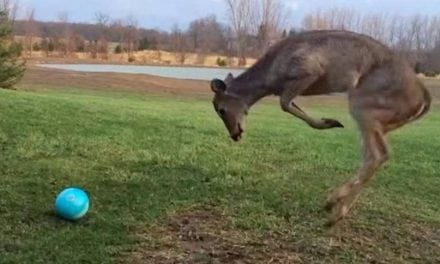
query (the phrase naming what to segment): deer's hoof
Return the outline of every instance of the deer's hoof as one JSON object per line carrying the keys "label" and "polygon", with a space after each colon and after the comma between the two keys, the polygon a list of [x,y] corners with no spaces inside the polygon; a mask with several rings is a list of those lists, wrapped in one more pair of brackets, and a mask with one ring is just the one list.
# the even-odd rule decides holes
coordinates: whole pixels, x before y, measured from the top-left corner
{"label": "deer's hoof", "polygon": [[336,225],[337,221],[336,223],[333,219],[329,219],[325,222],[324,226],[327,228],[331,228]]}
{"label": "deer's hoof", "polygon": [[324,206],[324,210],[328,212],[331,212],[334,207],[336,204],[336,202],[331,200],[327,200]]}
{"label": "deer's hoof", "polygon": [[339,202],[340,203],[333,204],[331,209],[331,214],[325,224],[326,227],[330,227],[329,228],[334,226],[342,220],[344,219],[347,214],[349,210],[349,207],[343,203]]}
{"label": "deer's hoof", "polygon": [[324,118],[322,119],[329,129],[330,128],[344,128],[344,125],[339,122],[339,121],[332,119],[331,119]]}

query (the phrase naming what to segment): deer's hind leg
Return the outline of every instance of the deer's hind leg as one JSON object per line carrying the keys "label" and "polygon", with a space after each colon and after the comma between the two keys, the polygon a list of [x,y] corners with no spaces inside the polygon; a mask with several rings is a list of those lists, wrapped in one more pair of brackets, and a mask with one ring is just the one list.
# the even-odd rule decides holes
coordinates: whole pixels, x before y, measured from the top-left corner
{"label": "deer's hind leg", "polygon": [[[392,72],[379,70],[368,77],[357,87],[349,92],[350,113],[360,129],[363,148],[362,157],[362,164],[356,176],[339,187],[331,194],[327,201],[326,208],[332,212],[328,223],[332,225],[342,219],[348,213],[354,202],[365,185],[372,179],[376,172],[388,159],[388,149],[385,137],[387,133],[400,127],[418,118],[425,113],[429,107],[429,97],[424,87],[416,82],[411,82],[411,78],[407,81],[403,77],[401,82],[393,79],[396,75]],[[385,78],[390,78],[390,81],[384,83]],[[410,91],[411,97],[407,95]]]}
{"label": "deer's hind leg", "polygon": [[328,224],[333,225],[346,216],[363,188],[373,177],[378,169],[385,163],[388,158],[388,149],[382,125],[376,120],[366,120],[360,123],[360,127],[362,138],[363,147],[362,158],[362,164],[356,176],[339,187],[332,193],[327,202],[326,209],[331,210],[331,215]]}
{"label": "deer's hind leg", "polygon": [[388,124],[396,110],[389,106],[395,105],[396,102],[391,98],[387,98],[386,93],[389,87],[381,87],[376,83],[373,75],[357,87],[349,91],[349,97],[350,113],[357,124],[361,134],[362,152],[362,163],[356,175],[352,178],[334,190],[327,200],[326,207],[331,213],[328,223],[330,226],[335,224],[346,216],[363,188],[374,176],[377,170],[385,163],[388,158],[388,149],[385,136]]}

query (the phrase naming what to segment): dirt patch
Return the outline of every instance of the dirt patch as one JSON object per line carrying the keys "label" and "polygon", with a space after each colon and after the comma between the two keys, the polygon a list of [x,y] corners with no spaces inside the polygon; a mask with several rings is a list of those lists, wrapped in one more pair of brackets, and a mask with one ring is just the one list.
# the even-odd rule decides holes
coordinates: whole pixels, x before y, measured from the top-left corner
{"label": "dirt patch", "polygon": [[53,89],[73,88],[82,89],[90,89],[108,91],[126,91],[141,92],[159,94],[178,94],[195,96],[200,95],[211,95],[211,91],[209,87],[209,82],[205,81],[191,80],[181,80],[169,78],[165,78],[142,74],[106,73],[97,73],[79,72],[53,69],[34,66],[30,66],[25,73],[24,77],[20,84],[20,88],[31,90],[52,88]]}
{"label": "dirt patch", "polygon": [[299,263],[440,263],[440,229],[401,218],[387,220],[381,225],[373,221],[367,225],[355,224],[347,221],[333,230],[329,230],[317,225],[317,221],[312,219],[303,223],[297,223],[293,229],[291,224],[286,223],[286,232],[267,232],[239,229],[234,226],[232,219],[217,209],[203,207],[184,210],[176,212],[164,219],[157,225],[142,231],[138,235],[141,242],[133,252],[122,254],[121,263],[184,264],[222,264]]}
{"label": "dirt patch", "polygon": [[[318,262],[321,263],[382,263],[440,263],[440,230],[435,227],[418,223],[409,219],[404,219],[396,217],[388,222],[363,225],[357,224],[346,221],[342,225],[331,231],[328,237],[328,245],[321,244],[318,251],[322,254],[326,256],[327,262]],[[315,259],[308,255],[309,260]]]}
{"label": "dirt patch", "polygon": [[175,213],[166,220],[164,225],[154,227],[140,237],[146,242],[133,253],[128,256],[129,262],[126,257],[124,263],[186,264],[223,264],[285,263],[300,263],[300,260],[294,249],[292,244],[270,235],[261,236],[234,228],[229,219],[218,210],[205,208],[200,208]]}

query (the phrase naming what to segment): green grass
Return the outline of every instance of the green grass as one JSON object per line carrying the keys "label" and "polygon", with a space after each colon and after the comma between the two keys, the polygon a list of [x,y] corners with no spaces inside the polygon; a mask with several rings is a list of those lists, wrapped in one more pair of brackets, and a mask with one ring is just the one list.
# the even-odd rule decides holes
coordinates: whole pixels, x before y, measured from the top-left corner
{"label": "green grass", "polygon": [[[277,104],[268,103],[260,104],[251,111],[244,140],[239,144],[232,143],[227,137],[225,128],[213,111],[209,100],[84,91],[67,91],[21,92],[0,91],[0,263],[114,263],[122,253],[136,248],[136,230],[157,221],[169,212],[197,204],[207,204],[220,208],[229,214],[237,228],[260,233],[271,231],[285,232],[306,249],[303,254],[313,254],[313,248],[318,247],[321,253],[326,234],[322,226],[327,215],[320,210],[329,191],[353,175],[359,163],[359,142],[356,129],[344,108],[325,104],[315,105],[310,113],[317,117],[325,116],[338,119],[348,127],[342,130],[316,131],[280,111]],[[353,230],[371,238],[390,231],[405,246],[405,228],[398,225],[402,218],[422,228],[437,230],[440,226],[440,210],[439,195],[440,177],[438,169],[440,165],[438,129],[440,125],[439,111],[435,108],[426,118],[391,135],[392,158],[359,200],[349,222]],[[61,189],[72,185],[81,186],[91,194],[91,209],[86,218],[75,224],[59,220],[53,213],[54,198]],[[337,262],[363,262],[363,253],[353,246],[332,250],[330,258]],[[399,255],[393,245],[383,250],[394,256]],[[439,258],[438,251],[429,256],[422,256],[423,260]]]}

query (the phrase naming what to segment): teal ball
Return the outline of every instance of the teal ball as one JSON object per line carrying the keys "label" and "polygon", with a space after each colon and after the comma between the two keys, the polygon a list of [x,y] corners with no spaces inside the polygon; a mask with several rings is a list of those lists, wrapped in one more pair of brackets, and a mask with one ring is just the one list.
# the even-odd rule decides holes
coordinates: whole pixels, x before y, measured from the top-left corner
{"label": "teal ball", "polygon": [[70,187],[60,192],[56,198],[55,203],[55,208],[57,215],[67,220],[73,221],[78,220],[84,216],[87,212],[89,208],[89,198],[86,192],[79,188],[74,187]]}

